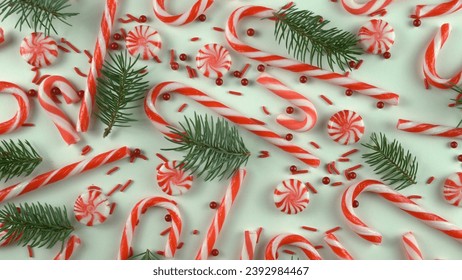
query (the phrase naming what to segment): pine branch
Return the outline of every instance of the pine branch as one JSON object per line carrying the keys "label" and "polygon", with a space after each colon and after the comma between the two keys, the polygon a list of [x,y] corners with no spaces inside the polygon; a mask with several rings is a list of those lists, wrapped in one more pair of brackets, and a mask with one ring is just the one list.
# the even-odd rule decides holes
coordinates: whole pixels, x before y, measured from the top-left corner
{"label": "pine branch", "polygon": [[163,150],[170,150],[182,152],[187,150],[187,155],[185,155],[183,161],[179,164],[185,171],[189,171],[193,174],[199,177],[205,174],[205,181],[212,180],[218,177],[220,180],[231,177],[241,166],[246,164],[250,156],[250,154],[238,132],[237,128],[231,125],[226,121],[218,118],[216,121],[211,117],[207,116],[203,117],[195,114],[194,119],[189,119],[185,117],[185,123],[180,123],[181,130],[170,126],[171,132],[175,134],[174,139],[166,138],[178,147]]}
{"label": "pine branch", "polygon": [[50,248],[60,241],[63,246],[65,241],[70,235],[74,229],[71,224],[68,218],[66,208],[53,207],[47,204],[43,205],[39,203],[33,204],[26,204],[18,206],[10,203],[0,210],[0,232],[6,231],[5,235],[1,237],[1,241],[5,240],[11,237],[11,240],[15,240],[19,244],[23,246],[29,245],[32,247],[45,247]]}
{"label": "pine branch", "polygon": [[158,254],[154,253],[148,249],[145,252],[138,254],[134,256],[130,257],[130,260],[160,260],[160,258]]}
{"label": "pine branch", "polygon": [[27,140],[23,143],[20,139],[16,144],[13,140],[7,141],[3,140],[0,144],[0,180],[3,180],[5,177],[5,182],[14,177],[17,177],[22,175],[26,176],[30,175],[37,166],[42,162],[42,158],[34,149]]}
{"label": "pine branch", "polygon": [[409,151],[406,152],[399,142],[395,139],[391,144],[384,134],[380,133],[380,139],[378,139],[376,133],[372,133],[371,137],[372,144],[361,144],[365,147],[372,150],[372,153],[366,154],[362,156],[371,167],[375,167],[374,171],[379,175],[382,175],[381,179],[392,185],[395,184],[400,184],[394,189],[401,190],[413,184],[416,184],[416,177],[418,169],[418,165],[416,157],[413,157]]}
{"label": "pine branch", "polygon": [[134,60],[127,58],[127,51],[126,53],[113,55],[109,54],[110,61],[105,63],[101,71],[102,77],[98,79],[98,87],[96,99],[98,110],[97,117],[107,126],[102,137],[108,136],[114,127],[129,127],[128,123],[137,120],[132,118],[132,113],[128,112],[132,109],[140,106],[139,100],[143,99],[148,87],[148,83],[143,79],[148,73],[143,73],[146,67],[135,69],[135,65],[139,57]]}
{"label": "pine branch", "polygon": [[296,59],[304,62],[309,61],[309,63],[314,64],[322,68],[324,58],[326,59],[330,69],[334,70],[334,64],[336,64],[343,72],[346,68],[350,69],[349,62],[358,60],[357,56],[363,53],[361,49],[357,46],[358,39],[355,35],[349,32],[340,30],[336,28],[324,29],[330,22],[324,19],[320,16],[314,14],[310,11],[297,9],[294,5],[287,9],[282,9],[273,14],[276,19],[274,34],[279,44],[285,39],[285,45],[289,53],[293,55]]}
{"label": "pine branch", "polygon": [[66,8],[70,7],[69,0],[3,0],[0,4],[0,16],[3,16],[2,21],[16,13],[19,17],[16,23],[15,28],[19,27],[20,31],[25,24],[30,28],[34,29],[35,32],[40,31],[44,32],[46,35],[50,35],[51,31],[57,34],[54,23],[57,20],[67,25],[71,25],[66,20],[73,16],[79,15],[76,13],[63,12]]}
{"label": "pine branch", "polygon": [[[454,101],[457,108],[462,109],[462,98],[459,98],[459,96],[462,96],[462,88],[456,85],[453,85],[452,88],[454,91],[458,93],[458,97],[457,95],[456,99],[452,99],[452,101]],[[459,128],[462,123],[462,119],[461,119],[456,127]]]}

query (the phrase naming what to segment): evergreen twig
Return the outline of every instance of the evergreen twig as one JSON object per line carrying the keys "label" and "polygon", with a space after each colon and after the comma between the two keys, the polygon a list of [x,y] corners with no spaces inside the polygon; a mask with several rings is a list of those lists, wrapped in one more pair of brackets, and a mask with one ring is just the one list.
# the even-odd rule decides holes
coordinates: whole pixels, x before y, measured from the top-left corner
{"label": "evergreen twig", "polygon": [[[452,99],[455,103],[457,108],[462,109],[462,98],[459,98],[459,95],[457,98],[453,99]],[[454,85],[453,84],[452,89],[460,95],[462,96],[462,88],[456,85]],[[462,118],[457,125],[456,127],[459,128],[462,123]]]}
{"label": "evergreen twig", "polygon": [[14,177],[17,177],[22,175],[26,176],[30,175],[37,166],[42,162],[42,158],[35,150],[30,144],[27,140],[23,142],[19,139],[16,144],[13,140],[8,141],[4,140],[0,142],[0,180],[5,179],[5,182]]}
{"label": "evergreen twig", "polygon": [[406,152],[399,142],[395,139],[391,144],[384,134],[380,133],[379,139],[375,132],[370,137],[372,144],[361,144],[365,147],[373,151],[367,154],[363,154],[362,156],[370,166],[375,168],[374,170],[378,175],[382,175],[381,179],[392,185],[395,184],[400,184],[394,189],[401,190],[413,184],[416,184],[416,177],[418,169],[417,159],[408,151]]}
{"label": "evergreen twig", "polygon": [[74,229],[71,224],[68,218],[66,208],[54,207],[47,204],[43,205],[39,203],[33,204],[26,204],[17,206],[10,203],[0,210],[0,232],[7,231],[0,239],[0,241],[10,238],[23,246],[29,245],[32,247],[45,247],[50,248],[60,241],[63,247],[65,241],[70,235]]}
{"label": "evergreen twig", "polygon": [[98,80],[98,88],[96,98],[96,103],[98,108],[97,117],[107,126],[104,131],[103,137],[107,137],[114,127],[129,127],[128,123],[137,120],[132,118],[132,113],[126,112],[141,105],[137,101],[143,99],[148,87],[148,83],[143,79],[148,73],[144,73],[145,67],[135,69],[135,65],[138,60],[139,56],[134,60],[128,57],[126,50],[123,54],[109,55],[110,61],[105,63],[101,71],[102,75]]}
{"label": "evergreen twig", "polygon": [[349,61],[358,61],[357,56],[362,54],[362,50],[358,47],[358,38],[353,34],[349,32],[340,30],[335,27],[328,29],[324,28],[329,24],[329,21],[324,19],[320,16],[306,10],[300,10],[294,6],[287,9],[282,9],[274,13],[275,20],[275,27],[274,34],[279,44],[285,39],[285,45],[289,53],[293,55],[296,59],[314,64],[321,68],[325,58],[330,68],[333,70],[336,63],[343,72],[346,68],[350,69]]}
{"label": "evergreen twig", "polygon": [[160,260],[160,258],[158,254],[154,253],[148,249],[145,252],[135,255],[129,258],[131,260]]}
{"label": "evergreen twig", "polygon": [[57,20],[67,25],[71,25],[67,21],[70,17],[78,15],[78,13],[63,12],[66,8],[70,7],[69,0],[2,0],[0,3],[0,16],[3,16],[1,20],[3,21],[10,16],[14,14],[20,15],[16,23],[15,28],[17,27],[21,30],[25,23],[30,28],[34,29],[35,32],[39,31],[43,31],[46,35],[50,35],[51,31],[57,34],[54,23]]}
{"label": "evergreen twig", "polygon": [[185,123],[180,123],[181,130],[170,126],[171,132],[175,134],[174,139],[166,138],[173,143],[178,147],[163,150],[183,151],[187,151],[187,153],[182,161],[179,165],[186,171],[191,171],[191,173],[199,177],[205,174],[205,181],[212,180],[218,177],[220,179],[231,177],[241,166],[246,164],[250,156],[250,152],[246,147],[236,127],[232,126],[226,121],[219,118],[215,121],[212,117],[207,116],[203,117],[195,114],[194,119],[189,119],[185,117]]}

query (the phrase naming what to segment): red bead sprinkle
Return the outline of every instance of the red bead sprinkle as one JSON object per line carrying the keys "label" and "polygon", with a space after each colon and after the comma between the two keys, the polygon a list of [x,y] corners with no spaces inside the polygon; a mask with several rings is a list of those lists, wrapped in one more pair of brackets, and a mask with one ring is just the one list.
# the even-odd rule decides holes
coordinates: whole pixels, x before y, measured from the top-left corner
{"label": "red bead sprinkle", "polygon": [[81,98],[83,98],[84,94],[84,90],[79,90],[78,92],[78,96]]}
{"label": "red bead sprinkle", "polygon": [[263,64],[259,64],[257,67],[257,71],[262,72],[266,71],[265,70],[265,66]]}
{"label": "red bead sprinkle", "polygon": [[118,50],[119,48],[119,44],[115,42],[114,42],[110,44],[110,49],[114,50]]}
{"label": "red bead sprinkle", "polygon": [[172,70],[177,71],[179,68],[179,64],[176,62],[172,62],[170,65]]}
{"label": "red bead sprinkle", "polygon": [[255,34],[255,30],[252,28],[247,29],[247,32],[246,32],[248,36],[254,36]]}
{"label": "red bead sprinkle", "polygon": [[197,235],[199,234],[199,231],[196,229],[192,231],[192,234]]}
{"label": "red bead sprinkle", "polygon": [[413,21],[413,25],[416,27],[419,27],[421,24],[421,20],[420,19],[416,19]]}
{"label": "red bead sprinkle", "polygon": [[113,39],[119,41],[117,40],[121,40],[122,39],[122,35],[118,33],[114,33],[113,35]]}
{"label": "red bead sprinkle", "polygon": [[297,170],[297,166],[293,165],[291,165],[289,169],[290,169],[291,172],[296,172]]}
{"label": "red bead sprinkle", "polygon": [[200,16],[199,14],[198,20],[202,22],[205,22],[207,18],[205,14],[201,14]]}
{"label": "red bead sprinkle", "polygon": [[309,79],[305,76],[300,76],[299,80],[301,84],[302,83],[306,83],[308,80]]}
{"label": "red bead sprinkle", "polygon": [[349,67],[352,68],[356,68],[356,62],[354,61],[350,61],[349,63]]}
{"label": "red bead sprinkle", "polygon": [[330,183],[330,178],[328,177],[323,177],[322,179],[322,183],[326,185]]}
{"label": "red bead sprinkle", "polygon": [[37,96],[37,91],[33,89],[30,89],[27,93],[28,96],[33,97]]}
{"label": "red bead sprinkle", "polygon": [[458,143],[456,141],[452,141],[451,143],[450,141],[450,147],[455,149],[456,148],[458,147]]}
{"label": "red bead sprinkle", "polygon": [[211,250],[211,255],[214,256],[218,256],[219,254],[219,250],[218,249],[215,249]]}
{"label": "red bead sprinkle", "polygon": [[216,85],[219,86],[223,85],[223,80],[221,78],[217,78],[215,81]]}
{"label": "red bead sprinkle", "polygon": [[147,17],[145,15],[141,15],[139,18],[139,22],[143,23],[147,22]]}
{"label": "red bead sprinkle", "polygon": [[53,87],[51,92],[53,93],[51,94],[57,95],[61,94],[61,90],[57,87]]}
{"label": "red bead sprinkle", "polygon": [[287,141],[291,141],[293,138],[293,134],[289,133],[287,134],[286,134],[285,138]]}
{"label": "red bead sprinkle", "polygon": [[133,150],[133,156],[137,156],[141,155],[141,150],[138,148],[137,148]]}
{"label": "red bead sprinkle", "polygon": [[383,101],[378,101],[380,102],[377,102],[376,106],[379,110],[380,109],[384,108],[385,105]]}
{"label": "red bead sprinkle", "polygon": [[354,208],[360,207],[359,206],[359,201],[355,200],[354,200],[352,205],[353,207]]}
{"label": "red bead sprinkle", "polygon": [[216,209],[218,207],[218,203],[214,201],[213,201],[209,203],[209,207],[212,209]]}
{"label": "red bead sprinkle", "polygon": [[383,55],[384,58],[387,59],[391,58],[391,53],[389,52],[385,52]]}
{"label": "red bead sprinkle", "polygon": [[169,93],[164,93],[162,96],[163,100],[167,101],[170,100],[171,96]]}
{"label": "red bead sprinkle", "polygon": [[293,114],[294,112],[294,108],[290,106],[289,105],[286,109],[286,113],[289,114]]}
{"label": "red bead sprinkle", "polygon": [[179,55],[179,59],[182,61],[186,61],[188,57],[186,54],[183,53]]}
{"label": "red bead sprinkle", "polygon": [[462,162],[462,154],[460,156],[459,154],[457,158],[458,160],[458,161]]}
{"label": "red bead sprinkle", "polygon": [[246,86],[250,83],[249,82],[248,79],[244,78],[241,80],[241,85]]}
{"label": "red bead sprinkle", "polygon": [[241,76],[241,72],[237,70],[233,72],[233,76],[237,78],[240,78]]}
{"label": "red bead sprinkle", "polygon": [[345,95],[348,96],[352,96],[353,94],[353,90],[349,89],[345,90]]}
{"label": "red bead sprinkle", "polygon": [[349,172],[348,175],[348,179],[351,180],[356,179],[357,175],[355,172]]}
{"label": "red bead sprinkle", "polygon": [[170,214],[166,214],[164,218],[166,222],[170,222],[172,219]]}

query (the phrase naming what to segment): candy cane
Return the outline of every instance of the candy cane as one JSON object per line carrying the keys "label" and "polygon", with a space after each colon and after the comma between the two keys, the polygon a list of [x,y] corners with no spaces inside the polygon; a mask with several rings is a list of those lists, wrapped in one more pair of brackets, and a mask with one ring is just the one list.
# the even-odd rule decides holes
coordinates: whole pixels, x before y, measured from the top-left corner
{"label": "candy cane", "polygon": [[262,73],[256,80],[259,84],[280,97],[288,101],[301,110],[304,114],[302,120],[297,120],[292,117],[282,114],[277,117],[277,122],[288,129],[293,130],[298,132],[302,132],[307,131],[313,128],[317,121],[317,113],[316,109],[314,105],[310,100],[299,93],[295,91],[290,89],[280,81],[274,77],[266,73]]}
{"label": "candy cane", "polygon": [[67,242],[65,247],[54,257],[54,260],[69,260],[81,244],[81,242],[80,238],[76,235],[71,235]]}
{"label": "candy cane", "polygon": [[65,166],[59,169],[50,171],[37,176],[36,177],[21,183],[0,190],[0,203],[20,196],[53,183],[60,181],[96,168],[119,160],[129,156],[130,152],[129,148],[125,147],[121,147],[121,148],[109,151],[88,159]]}
{"label": "candy cane", "polygon": [[244,233],[244,243],[241,252],[240,256],[240,260],[252,260],[254,259],[255,249],[260,237],[262,231],[262,227],[257,230],[253,231],[246,230]]}
{"label": "candy cane", "polygon": [[357,234],[361,237],[375,244],[380,244],[382,240],[382,235],[373,229],[368,227],[354,212],[353,203],[362,192],[372,192],[386,199],[405,212],[427,224],[427,225],[444,233],[458,241],[462,241],[462,229],[448,222],[448,221],[437,215],[427,211],[405,196],[398,192],[393,190],[379,181],[375,180],[364,180],[347,188],[343,194],[341,204],[342,212],[349,227]]}
{"label": "candy cane", "polygon": [[290,245],[295,246],[302,250],[305,255],[311,260],[320,260],[322,259],[319,253],[314,247],[309,240],[300,235],[294,234],[280,234],[271,239],[266,248],[265,257],[266,260],[276,260],[278,257],[278,252],[277,252],[279,248],[285,245]]}
{"label": "candy cane", "polygon": [[167,12],[165,6],[165,0],[153,0],[153,8],[154,12],[158,19],[165,23],[170,25],[179,26],[187,24],[195,20],[198,16],[202,14],[213,4],[214,0],[197,0],[195,4],[191,8],[185,12],[181,14],[176,15],[172,15]]}
{"label": "candy cane", "polygon": [[203,260],[207,259],[213,249],[213,248],[226,220],[228,216],[232,206],[238,194],[246,174],[246,169],[239,169],[233,176],[228,186],[224,197],[223,198],[207,231],[206,237],[203,242],[196,256],[196,260]]}
{"label": "candy cane", "polygon": [[132,254],[132,247],[131,247],[133,236],[137,226],[138,226],[141,215],[145,213],[150,207],[160,207],[166,209],[171,218],[171,226],[168,235],[168,241],[165,247],[164,256],[168,258],[174,257],[179,241],[182,229],[182,219],[178,208],[175,201],[156,196],[156,197],[145,198],[137,203],[133,208],[126,222],[123,232],[120,244],[118,255],[118,260],[127,260]]}
{"label": "candy cane", "polygon": [[30,113],[30,105],[28,97],[26,93],[18,86],[12,83],[7,82],[3,81],[0,81],[0,93],[11,94],[15,98],[19,108],[15,115],[10,119],[6,121],[0,123],[0,135],[8,133],[13,131],[22,126],[27,119]]}
{"label": "candy cane", "polygon": [[107,0],[106,3],[100,26],[100,30],[94,50],[93,57],[88,75],[85,92],[84,93],[83,100],[80,107],[79,119],[77,125],[77,130],[83,132],[88,131],[89,126],[96,95],[97,78],[100,77],[105,57],[111,36],[112,29],[116,11],[118,7],[118,0]]}
{"label": "candy cane", "polygon": [[252,16],[260,18],[273,18],[275,10],[261,6],[245,6],[237,9],[230,15],[227,23],[225,32],[227,41],[231,48],[240,53],[250,58],[261,62],[271,66],[276,67],[296,73],[327,81],[328,82],[360,93],[393,105],[398,105],[399,101],[399,96],[398,94],[383,90],[369,84],[355,80],[341,74],[336,73],[321,69],[317,67],[291,59],[261,51],[251,46],[244,44],[238,37],[237,25],[244,18]]}
{"label": "candy cane", "polygon": [[412,232],[408,232],[402,235],[402,241],[406,257],[409,260],[423,260],[423,256],[416,239],[413,233]]}
{"label": "candy cane", "polygon": [[324,238],[324,240],[329,247],[332,251],[339,259],[344,260],[352,260],[354,259],[351,255],[346,249],[340,242],[336,236],[332,233],[328,233]]}
{"label": "candy cane", "polygon": [[266,140],[272,144],[286,152],[291,154],[298,159],[308,165],[315,167],[319,166],[320,160],[307,151],[298,146],[292,144],[284,138],[263,126],[259,121],[249,118],[208,96],[203,92],[196,89],[177,82],[163,82],[154,87],[148,94],[145,100],[145,111],[147,115],[157,129],[171,139],[176,136],[170,130],[171,125],[159,114],[156,108],[156,103],[159,97],[166,93],[170,94],[174,92],[187,96],[199,103],[209,108],[230,121],[235,123]]}
{"label": "candy cane", "polygon": [[358,3],[357,0],[342,0],[341,3],[345,10],[350,13],[356,15],[373,15],[380,11],[385,9],[388,5],[392,3],[392,0],[371,0],[367,1],[364,3]]}
{"label": "candy cane", "polygon": [[446,15],[453,13],[461,9],[462,9],[462,1],[460,0],[451,0],[449,1],[434,5],[417,5],[414,13],[416,18],[435,17],[435,16]]}
{"label": "candy cane", "polygon": [[437,136],[449,138],[455,138],[462,139],[462,128],[457,128],[440,125],[410,121],[410,120],[399,119],[397,125],[397,129],[408,132],[412,133],[428,135],[433,136]]}
{"label": "candy cane", "polygon": [[423,72],[426,79],[428,83],[436,87],[444,89],[450,88],[461,80],[462,76],[462,71],[461,71],[449,79],[441,78],[438,74],[436,70],[436,62],[439,52],[446,42],[448,38],[451,31],[451,27],[449,23],[444,23],[440,28],[433,39],[432,39],[427,48],[425,54],[423,66]]}
{"label": "candy cane", "polygon": [[70,82],[65,78],[61,76],[50,76],[41,83],[39,88],[38,95],[39,103],[54,123],[64,141],[69,145],[77,143],[80,139],[80,138],[74,126],[63,111],[59,109],[55,101],[54,102],[55,97],[52,91],[54,87],[60,89],[66,103],[69,104],[78,102],[80,99],[78,92]]}

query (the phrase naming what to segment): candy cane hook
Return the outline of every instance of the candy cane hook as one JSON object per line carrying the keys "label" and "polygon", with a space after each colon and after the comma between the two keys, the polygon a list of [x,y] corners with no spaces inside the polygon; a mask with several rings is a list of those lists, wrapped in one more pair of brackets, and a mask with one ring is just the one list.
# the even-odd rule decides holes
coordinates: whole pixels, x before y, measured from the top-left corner
{"label": "candy cane hook", "polygon": [[380,11],[385,9],[388,5],[392,3],[392,0],[370,0],[364,3],[358,3],[357,0],[342,0],[341,3],[345,10],[350,13],[356,15],[373,15]]}
{"label": "candy cane hook", "polygon": [[69,145],[77,143],[80,139],[80,138],[73,124],[62,110],[60,110],[54,100],[55,97],[52,91],[54,87],[60,89],[66,103],[69,104],[78,102],[80,99],[78,92],[70,82],[65,78],[61,76],[51,76],[47,78],[40,84],[38,94],[39,103],[54,123],[64,141]]}
{"label": "candy cane hook", "polygon": [[166,209],[171,217],[171,226],[168,235],[168,241],[165,247],[164,255],[166,258],[170,258],[174,257],[179,241],[182,229],[182,219],[178,208],[175,201],[156,196],[156,197],[145,198],[137,203],[133,208],[126,222],[123,232],[120,244],[118,256],[118,260],[125,260],[132,256],[132,249],[131,245],[133,240],[133,236],[137,226],[138,226],[140,218],[150,207],[160,207]]}
{"label": "candy cane hook", "polygon": [[30,113],[30,106],[29,99],[26,93],[20,87],[15,84],[8,82],[0,81],[0,93],[11,94],[15,98],[19,108],[13,117],[6,121],[0,123],[0,135],[8,133],[13,131],[21,127],[28,118]]}
{"label": "candy cane hook", "polygon": [[193,21],[207,10],[214,2],[214,0],[197,0],[193,6],[185,12],[181,14],[176,15],[172,15],[167,12],[165,6],[165,0],[153,0],[153,8],[154,12],[158,19],[165,23],[170,25],[179,26],[187,24]]}
{"label": "candy cane hook", "polygon": [[348,225],[356,234],[372,243],[380,244],[382,240],[382,235],[378,232],[366,225],[354,212],[353,203],[362,192],[372,192],[382,197],[392,203],[400,209],[423,222],[429,226],[442,232],[460,242],[462,241],[462,229],[450,223],[442,217],[427,211],[405,196],[387,186],[381,182],[376,180],[365,180],[348,187],[342,195],[341,205],[341,209]]}
{"label": "candy cane hook", "polygon": [[241,41],[238,36],[237,25],[243,19],[252,16],[259,18],[271,18],[276,11],[270,8],[259,6],[245,6],[237,9],[230,15],[225,29],[226,39],[230,47],[236,51],[250,58],[271,66],[276,67],[296,73],[327,81],[328,82],[360,93],[393,105],[398,105],[399,101],[399,96],[398,94],[383,90],[369,84],[361,82],[337,73],[321,69],[315,66],[262,51],[246,44]]}
{"label": "candy cane hook", "polygon": [[303,118],[300,120],[295,119],[292,117],[282,114],[277,117],[277,122],[288,129],[299,132],[303,132],[312,129],[315,125],[317,121],[317,113],[316,109],[314,105],[310,100],[299,93],[289,88],[280,81],[274,77],[266,73],[262,73],[256,80],[259,84],[280,97],[288,101],[300,109],[303,113]]}
{"label": "candy cane hook", "polygon": [[324,240],[333,253],[340,259],[343,260],[352,260],[354,259],[348,251],[333,233],[328,233],[324,238]]}
{"label": "candy cane hook", "polygon": [[271,239],[266,248],[265,257],[266,260],[276,260],[278,257],[278,252],[277,252],[279,248],[285,245],[291,245],[297,247],[302,250],[305,255],[311,260],[320,260],[322,259],[319,253],[312,244],[309,240],[300,235],[294,234],[280,234]]}
{"label": "candy cane hook", "polygon": [[172,138],[176,136],[169,129],[170,124],[159,114],[156,107],[157,101],[164,93],[171,93],[175,92],[189,97],[199,103],[211,109],[223,117],[257,135],[279,148],[295,157],[306,164],[315,167],[320,166],[320,160],[307,151],[298,146],[292,144],[284,138],[265,127],[257,120],[249,118],[225,105],[213,99],[201,91],[177,82],[163,82],[154,87],[148,94],[145,100],[145,112],[155,127],[167,137]]}

